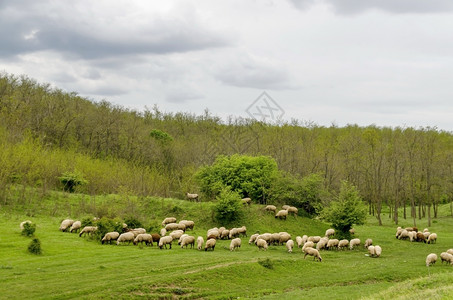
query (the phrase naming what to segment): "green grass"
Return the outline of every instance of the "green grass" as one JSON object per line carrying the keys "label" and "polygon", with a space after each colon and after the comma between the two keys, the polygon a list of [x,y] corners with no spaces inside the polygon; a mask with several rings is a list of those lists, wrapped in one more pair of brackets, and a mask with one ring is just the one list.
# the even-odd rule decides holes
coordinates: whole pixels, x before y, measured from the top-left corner
{"label": "green grass", "polygon": [[[0,299],[23,299],[116,298],[219,299],[241,298],[272,299],[358,299],[362,298],[375,299],[416,299],[422,295],[427,298],[450,298],[453,293],[451,279],[453,268],[439,262],[428,270],[424,263],[426,255],[432,252],[439,254],[449,248],[453,248],[452,218],[448,216],[449,206],[440,207],[439,217],[429,230],[438,234],[438,243],[431,245],[396,240],[394,236],[396,226],[384,216],[384,226],[376,226],[376,220],[370,217],[367,225],[356,227],[357,235],[363,241],[368,237],[383,248],[382,257],[377,259],[368,257],[364,248],[352,251],[322,251],[323,263],[315,262],[310,257],[304,260],[300,249],[289,255],[284,246],[271,246],[268,251],[260,251],[254,246],[248,245],[248,238],[242,238],[242,246],[236,253],[227,250],[230,241],[219,241],[214,252],[207,252],[180,248],[175,244],[172,250],[160,250],[156,247],[101,245],[98,241],[72,234],[58,231],[60,220],[65,217],[79,218],[93,213],[86,206],[108,207],[108,214],[131,209],[132,204],[147,224],[158,224],[166,214],[196,221],[195,230],[189,234],[205,236],[207,229],[216,225],[210,212],[211,203],[194,203],[173,199],[126,199],[112,195],[96,197],[95,203],[90,202],[91,197],[82,195],[71,195],[53,192],[41,199],[25,199],[23,203],[3,205],[0,209]],[[290,218],[286,221],[276,220],[257,205],[245,209],[247,217],[240,223],[246,225],[250,234],[256,231],[265,232],[288,231],[293,236],[306,234],[322,236],[328,225],[318,221],[305,218]],[[26,252],[31,239],[20,235],[19,222],[29,219],[38,225],[34,236],[41,240],[43,254],[38,256]],[[267,268],[258,262],[267,259],[274,268]],[[417,222],[419,228],[427,227],[425,219]],[[409,226],[413,222],[400,220],[401,226]]]}

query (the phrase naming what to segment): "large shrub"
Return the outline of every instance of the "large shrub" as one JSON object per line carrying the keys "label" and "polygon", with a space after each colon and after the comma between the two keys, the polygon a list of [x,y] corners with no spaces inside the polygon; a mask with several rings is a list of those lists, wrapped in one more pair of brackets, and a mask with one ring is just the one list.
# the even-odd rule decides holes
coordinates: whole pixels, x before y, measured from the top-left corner
{"label": "large shrub", "polygon": [[63,189],[68,192],[73,193],[77,187],[85,185],[89,182],[83,178],[83,175],[77,172],[71,173],[73,172],[66,172],[61,175],[63,176],[58,177],[59,180],[63,186]]}
{"label": "large shrub", "polygon": [[40,239],[34,238],[31,242],[28,247],[28,251],[33,254],[39,255],[42,254],[41,245],[41,244],[39,240]]}
{"label": "large shrub", "polygon": [[238,193],[242,197],[250,197],[253,201],[261,203],[266,203],[271,186],[274,181],[279,175],[277,164],[273,158],[266,156],[259,156],[255,157],[235,154],[231,156],[218,156],[212,166],[202,167],[196,174],[196,178],[200,185],[201,190],[209,197],[213,198],[219,195],[224,187],[228,187],[233,191]]}
{"label": "large shrub", "polygon": [[341,238],[350,238],[349,231],[353,225],[362,225],[366,221],[367,209],[360,196],[356,187],[346,181],[342,181],[340,191],[338,197],[330,203],[330,206],[326,207],[322,212],[322,218],[331,223]]}
{"label": "large shrub", "polygon": [[214,207],[214,213],[216,221],[220,224],[225,224],[225,225],[233,223],[240,220],[242,216],[242,209],[241,196],[236,192],[231,190],[231,189],[227,187],[221,190],[219,197],[217,195],[217,203]]}

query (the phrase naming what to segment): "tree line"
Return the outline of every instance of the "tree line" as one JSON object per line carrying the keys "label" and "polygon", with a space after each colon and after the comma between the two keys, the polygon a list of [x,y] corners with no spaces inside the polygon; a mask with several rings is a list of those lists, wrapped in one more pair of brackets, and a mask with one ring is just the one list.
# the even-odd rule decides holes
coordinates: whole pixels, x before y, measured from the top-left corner
{"label": "tree line", "polygon": [[[59,184],[57,178],[64,172],[80,172],[87,180],[86,191],[92,193],[116,193],[125,191],[139,195],[151,195],[182,197],[187,192],[198,192],[198,185],[194,175],[200,167],[212,164],[219,155],[230,156],[236,154],[272,157],[278,163],[278,168],[295,178],[304,178],[314,173],[320,176],[325,189],[333,193],[338,193],[342,180],[346,180],[357,187],[368,206],[368,213],[373,214],[381,225],[383,205],[390,208],[390,217],[398,224],[400,207],[404,218],[412,218],[414,225],[417,219],[437,217],[438,204],[453,200],[453,135],[449,132],[430,127],[389,127],[348,125],[344,127],[332,126],[328,127],[296,120],[274,124],[268,124],[254,120],[233,117],[223,120],[206,110],[202,115],[183,113],[162,112],[157,106],[140,111],[128,109],[105,101],[95,102],[73,93],[69,93],[26,77],[1,73],[0,78],[0,159],[4,167],[0,172],[0,187],[17,182],[54,188]],[[253,199],[264,204],[267,199]]]}

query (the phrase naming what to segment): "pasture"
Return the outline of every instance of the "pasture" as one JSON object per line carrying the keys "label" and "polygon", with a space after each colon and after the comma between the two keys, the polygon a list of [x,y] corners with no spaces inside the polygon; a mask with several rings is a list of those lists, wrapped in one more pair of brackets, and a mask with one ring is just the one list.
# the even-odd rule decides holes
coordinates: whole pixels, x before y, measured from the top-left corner
{"label": "pasture", "polygon": [[[284,246],[270,246],[267,251],[259,251],[257,247],[248,244],[248,238],[242,237],[242,247],[233,253],[228,250],[229,240],[218,240],[215,250],[206,252],[193,249],[181,249],[175,242],[171,250],[161,250],[155,245],[151,247],[128,245],[102,245],[98,240],[58,231],[61,220],[66,217],[82,218],[84,213],[76,208],[80,206],[80,196],[55,193],[38,203],[32,201],[24,206],[3,205],[0,210],[0,299],[82,299],[111,298],[119,299],[142,298],[183,299],[228,299],[232,298],[297,299],[323,298],[336,299],[388,299],[392,298],[415,299],[421,295],[440,298],[453,296],[453,285],[450,279],[453,274],[453,267],[439,262],[428,269],[425,265],[426,255],[432,252],[438,254],[453,247],[453,219],[449,214],[449,206],[440,206],[439,216],[429,229],[438,234],[438,243],[430,245],[395,239],[396,226],[384,215],[384,226],[377,226],[375,219],[370,216],[366,225],[355,227],[357,236],[362,242],[360,249],[339,251],[321,251],[322,263],[313,261],[312,256],[304,259],[300,248],[289,254]],[[165,216],[176,215],[179,220],[183,218],[195,220],[195,230],[186,232],[196,237],[201,234],[206,240],[206,229],[223,224],[214,224],[209,213],[210,203],[195,203],[172,199],[147,198],[135,201],[136,209],[149,216],[149,224],[159,224]],[[289,232],[294,240],[297,235],[322,235],[329,226],[319,221],[301,217],[289,217],[287,221],[273,219],[273,215],[263,211],[262,206],[254,205],[246,209],[246,216],[240,225],[246,225],[248,236],[256,232]],[[27,218],[37,224],[35,235],[41,241],[43,254],[36,256],[26,252],[31,239],[20,234],[19,223]],[[363,244],[366,238],[372,238],[375,245],[379,244],[383,250],[381,258],[369,258]],[[113,210],[122,207],[133,200],[123,200],[107,195],[95,205],[104,205]],[[427,227],[426,220],[417,220],[418,229]],[[400,219],[400,226],[410,226],[412,221]],[[26,215],[26,207],[35,207],[32,215]]]}

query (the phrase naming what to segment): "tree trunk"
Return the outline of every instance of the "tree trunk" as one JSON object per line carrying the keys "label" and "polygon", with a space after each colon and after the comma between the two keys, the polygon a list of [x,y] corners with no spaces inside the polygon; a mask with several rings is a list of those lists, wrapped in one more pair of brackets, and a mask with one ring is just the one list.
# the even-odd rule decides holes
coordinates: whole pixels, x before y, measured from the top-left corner
{"label": "tree trunk", "polygon": [[431,204],[428,204],[428,208],[427,206],[428,212],[428,227],[431,227],[431,212],[430,207],[431,209]]}

